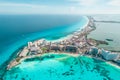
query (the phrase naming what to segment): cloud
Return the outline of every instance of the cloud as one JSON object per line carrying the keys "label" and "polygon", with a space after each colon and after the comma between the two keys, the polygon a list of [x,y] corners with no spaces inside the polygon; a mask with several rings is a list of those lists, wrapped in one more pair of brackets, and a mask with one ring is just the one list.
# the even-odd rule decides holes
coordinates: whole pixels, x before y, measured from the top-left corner
{"label": "cloud", "polygon": [[12,8],[18,7],[31,8],[44,8],[48,6],[42,5],[37,5],[25,4],[13,3],[0,3],[0,7],[2,8],[6,7],[10,8],[8,7],[14,7]]}
{"label": "cloud", "polygon": [[[27,4],[23,3],[25,4],[19,3],[0,3],[0,14],[120,14],[120,9],[119,7],[103,6],[103,7],[96,5],[97,1],[95,0],[91,0],[87,1],[87,2],[83,0],[74,0],[76,4],[76,2],[77,2],[82,5],[68,5],[70,6],[63,5],[65,6],[61,5],[41,5],[35,4],[37,5],[33,4]],[[73,4],[74,4],[73,0],[72,0]],[[92,1],[93,2],[90,2],[88,1]],[[87,6],[87,7],[85,6],[86,4]],[[110,6],[110,1],[109,4]],[[118,0],[114,0],[116,1]],[[111,5],[113,5],[112,3]],[[97,6],[94,6],[95,5]],[[92,6],[94,7],[91,7]]]}
{"label": "cloud", "polygon": [[46,11],[46,9],[50,9],[49,6],[45,5],[36,5],[28,4],[14,3],[0,3],[0,13],[1,13],[5,14],[3,13],[9,14],[28,14],[41,13],[45,13]]}
{"label": "cloud", "polygon": [[81,7],[83,8],[72,6],[71,9],[71,14],[84,14],[82,15],[87,14],[120,14],[120,9],[119,8],[109,7],[97,7],[93,8],[89,7]]}
{"label": "cloud", "polygon": [[89,6],[96,5],[98,2],[98,0],[71,0],[69,1],[74,2],[82,6]]}
{"label": "cloud", "polygon": [[111,0],[109,3],[108,1],[108,5],[115,6],[120,6],[120,0]]}
{"label": "cloud", "polygon": [[71,1],[73,3],[77,3],[75,4],[79,3],[79,7],[78,4],[76,7],[75,5],[71,7],[71,11],[72,13],[83,14],[120,14],[120,7],[116,7],[116,6],[120,6],[120,0],[68,0]]}
{"label": "cloud", "polygon": [[71,14],[71,8],[67,6],[61,6],[47,5],[38,5],[28,4],[14,3],[0,3],[0,14]]}

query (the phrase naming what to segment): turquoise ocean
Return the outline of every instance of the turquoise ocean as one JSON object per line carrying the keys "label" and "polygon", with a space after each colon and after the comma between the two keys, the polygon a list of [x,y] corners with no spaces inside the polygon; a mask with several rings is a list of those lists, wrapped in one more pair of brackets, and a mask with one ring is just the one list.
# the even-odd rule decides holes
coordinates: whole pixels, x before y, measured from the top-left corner
{"label": "turquoise ocean", "polygon": [[82,56],[75,57],[68,54],[60,54],[48,53],[46,54],[45,54],[40,57],[32,58],[33,59],[28,59],[24,61],[20,64],[8,71],[4,74],[3,79],[4,80],[119,80],[120,78],[120,69],[118,69],[110,65],[109,64],[99,60],[93,59],[88,57]]}
{"label": "turquoise ocean", "polygon": [[[11,58],[11,55],[15,55],[20,48],[26,45],[28,41],[33,41],[42,38],[44,38],[48,40],[57,40],[71,34],[77,30],[78,30],[88,23],[88,19],[84,16],[68,15],[1,15],[0,18],[0,31],[1,29],[0,36],[0,63],[1,67],[4,65],[1,65],[6,63],[4,62]],[[63,54],[57,55],[59,54],[54,54],[50,53],[51,57],[49,58],[47,54],[46,54],[42,56],[41,57],[23,61],[22,63],[8,71],[1,76],[3,80],[119,80],[120,78],[120,69],[119,69],[108,64],[104,62],[90,58],[86,57],[74,57],[69,55]]]}

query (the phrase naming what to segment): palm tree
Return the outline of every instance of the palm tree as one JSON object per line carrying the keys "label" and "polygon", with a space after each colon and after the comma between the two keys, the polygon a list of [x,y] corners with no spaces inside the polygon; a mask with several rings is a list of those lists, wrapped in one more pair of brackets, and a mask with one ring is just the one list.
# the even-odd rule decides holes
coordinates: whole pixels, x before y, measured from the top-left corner
{"label": "palm tree", "polygon": [[46,49],[48,48],[44,47],[40,49],[42,50],[42,52],[44,53],[48,50]]}

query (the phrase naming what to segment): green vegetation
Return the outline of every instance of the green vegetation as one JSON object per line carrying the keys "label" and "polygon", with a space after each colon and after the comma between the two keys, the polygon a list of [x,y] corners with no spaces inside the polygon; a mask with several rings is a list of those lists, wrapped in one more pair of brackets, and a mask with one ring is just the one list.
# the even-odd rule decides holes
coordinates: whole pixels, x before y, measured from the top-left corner
{"label": "green vegetation", "polygon": [[105,41],[93,39],[91,38],[88,39],[90,40],[94,43],[96,43],[96,45],[102,44],[109,45],[109,43]]}
{"label": "green vegetation", "polygon": [[17,57],[16,60],[18,63],[22,57]]}
{"label": "green vegetation", "polygon": [[46,47],[42,47],[41,49],[43,52],[43,53],[47,52],[47,48]]}

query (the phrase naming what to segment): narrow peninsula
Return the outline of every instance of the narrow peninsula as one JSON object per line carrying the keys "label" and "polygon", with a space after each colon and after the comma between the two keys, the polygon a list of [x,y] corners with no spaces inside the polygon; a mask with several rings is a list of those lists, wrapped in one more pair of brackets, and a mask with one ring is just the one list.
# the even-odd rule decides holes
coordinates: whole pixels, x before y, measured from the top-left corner
{"label": "narrow peninsula", "polygon": [[75,55],[75,54],[83,56],[87,56],[99,59],[105,61],[115,64],[120,64],[120,54],[116,52],[113,52],[107,51],[103,49],[99,49],[95,46],[101,44],[109,45],[108,44],[106,41],[95,40],[90,38],[87,38],[87,35],[92,31],[96,29],[94,22],[94,19],[91,17],[89,16],[87,17],[89,20],[87,24],[84,28],[73,33],[71,36],[67,37],[66,38],[59,41],[49,41],[44,39],[40,39],[33,42],[28,42],[28,45],[23,48],[23,50],[19,51],[16,58],[11,61],[7,66],[6,70],[8,70],[14,67],[19,64],[23,61],[27,59],[38,57],[45,53],[60,53],[58,54],[62,53],[71,54]]}

